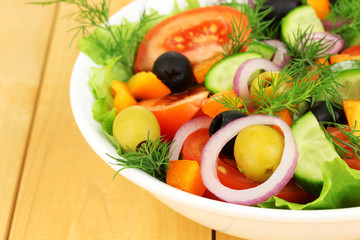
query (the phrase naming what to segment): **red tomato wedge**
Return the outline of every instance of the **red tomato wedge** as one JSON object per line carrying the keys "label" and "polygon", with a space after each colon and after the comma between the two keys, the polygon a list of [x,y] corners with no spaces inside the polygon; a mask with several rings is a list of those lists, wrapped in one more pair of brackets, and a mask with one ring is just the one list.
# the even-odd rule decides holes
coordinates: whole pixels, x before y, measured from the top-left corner
{"label": "red tomato wedge", "polygon": [[186,122],[192,119],[199,111],[202,105],[203,101],[207,98],[209,93],[204,87],[200,87],[178,94],[173,94],[160,98],[153,99],[140,101],[138,104],[150,110],[154,114],[158,121],[161,129],[161,134],[165,139],[170,140],[172,139],[178,129]]}
{"label": "red tomato wedge", "polygon": [[360,56],[360,45],[357,45],[350,47],[342,51],[341,54],[347,54],[351,56]]}
{"label": "red tomato wedge", "polygon": [[[204,146],[208,140],[209,138],[209,130],[206,128],[202,128],[190,134],[184,142],[183,144],[183,148],[181,153],[182,157],[182,159],[193,160],[197,161],[200,164],[201,153]],[[196,144],[192,144],[194,139],[196,139]]]}
{"label": "red tomato wedge", "polygon": [[[360,170],[360,161],[353,152],[353,151],[351,148],[340,142],[336,142],[350,153],[346,155],[350,158],[343,158],[343,160],[347,163],[349,167],[358,170]],[[350,143],[349,141],[346,137],[338,128],[334,127],[328,127],[327,130],[328,133],[338,138],[339,139],[344,141],[349,144]]]}
{"label": "red tomato wedge", "polygon": [[235,21],[237,25],[245,27],[248,23],[246,15],[233,8],[225,6],[210,6],[207,7],[192,9],[173,16],[161,22],[149,31],[144,38],[138,49],[136,60],[134,68],[136,72],[143,71],[151,71],[155,60],[163,53],[169,51],[176,51],[185,55],[193,65],[211,57],[216,52],[222,52],[221,44],[228,42],[228,34],[231,30],[231,22]]}
{"label": "red tomato wedge", "polygon": [[[255,187],[260,184],[253,182],[247,178],[237,169],[235,161],[221,155],[218,161],[217,174],[219,179],[223,185],[233,189],[239,190],[244,189]],[[199,129],[188,136],[184,143],[183,148],[181,153],[184,159],[188,159],[195,160],[200,162],[201,151],[209,138],[208,129]],[[301,204],[311,202],[317,198],[304,190],[300,187],[294,182],[290,181],[282,190],[282,191],[275,196],[286,200],[290,202],[301,203]],[[210,192],[206,190],[204,197],[206,197],[219,200]]]}

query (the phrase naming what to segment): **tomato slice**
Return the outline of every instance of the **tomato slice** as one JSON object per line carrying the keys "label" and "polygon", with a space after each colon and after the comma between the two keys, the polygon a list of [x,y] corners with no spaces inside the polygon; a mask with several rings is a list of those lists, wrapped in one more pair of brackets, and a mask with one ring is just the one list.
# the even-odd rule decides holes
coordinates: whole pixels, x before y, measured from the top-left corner
{"label": "tomato slice", "polygon": [[134,67],[136,72],[143,71],[151,71],[155,60],[163,53],[167,51],[176,51],[182,53],[189,59],[193,65],[201,61],[209,58],[216,52],[222,52],[221,44],[228,42],[228,34],[231,30],[231,23],[234,19],[238,26],[246,27],[248,22],[245,14],[233,8],[225,6],[210,6],[207,7],[192,9],[173,16],[161,22],[149,31],[145,36],[138,49],[135,65]]}
{"label": "tomato slice", "polygon": [[[343,158],[343,160],[347,163],[349,167],[358,170],[360,170],[360,161],[353,152],[353,151],[351,148],[344,144],[340,142],[337,142],[337,143],[350,153],[347,154],[348,158]],[[348,139],[346,137],[338,128],[334,127],[328,127],[327,130],[328,133],[344,141],[349,144],[350,143]]]}
{"label": "tomato slice", "polygon": [[[193,160],[197,161],[200,165],[201,154],[202,150],[209,138],[209,131],[207,128],[203,128],[197,130],[190,134],[184,142],[183,144],[183,148],[181,153],[182,157],[182,159],[189,160]],[[196,144],[194,144],[194,139],[196,142]]]}
{"label": "tomato slice", "polygon": [[[237,169],[235,161],[226,157],[227,156],[219,155],[218,161],[217,174],[220,181],[223,185],[236,190],[246,189],[258,186],[259,184],[252,181],[247,178]],[[181,152],[183,159],[190,160],[197,160],[200,164],[201,152],[207,141],[209,137],[208,129],[203,128],[195,131],[187,137],[183,145],[183,148]],[[291,202],[304,204],[312,201],[317,198],[304,190],[294,182],[290,181],[276,196]],[[207,190],[203,196],[209,198],[219,200],[216,196],[214,196],[211,192]]]}
{"label": "tomato slice", "polygon": [[341,54],[347,54],[351,56],[360,56],[360,45],[357,45],[350,47],[342,51]]}
{"label": "tomato slice", "polygon": [[160,98],[145,100],[139,102],[139,106],[140,105],[150,110],[154,114],[158,121],[161,129],[161,134],[165,139],[170,140],[172,139],[178,129],[186,122],[192,119],[199,111],[201,107],[203,102],[208,96],[209,92],[204,87],[200,87],[178,94],[173,94]]}

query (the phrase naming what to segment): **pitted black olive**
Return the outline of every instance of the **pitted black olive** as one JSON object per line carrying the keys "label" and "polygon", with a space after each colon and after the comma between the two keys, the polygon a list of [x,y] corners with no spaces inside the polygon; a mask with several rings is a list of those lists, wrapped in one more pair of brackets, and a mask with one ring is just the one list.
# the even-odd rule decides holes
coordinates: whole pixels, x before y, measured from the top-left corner
{"label": "pitted black olive", "polygon": [[182,54],[178,52],[173,51],[169,51],[164,53],[158,57],[154,64],[152,72],[174,93],[179,93],[184,91],[188,89],[195,80],[192,65],[188,58]]}
{"label": "pitted black olive", "polygon": [[301,4],[300,0],[266,0],[264,4],[265,7],[272,7],[272,11],[265,17],[265,20],[269,20],[274,19],[274,24],[278,24],[285,15],[293,9],[301,5]]}
{"label": "pitted black olive", "polygon": [[314,115],[319,122],[333,122],[341,124],[347,124],[347,120],[343,109],[335,107],[336,106],[331,105],[331,107],[334,113],[334,117],[333,117],[328,108],[325,101],[320,101],[322,102],[315,103],[310,109],[310,110]]}
{"label": "pitted black olive", "polygon": [[[247,115],[244,114],[237,111],[224,111],[216,116],[212,121],[209,128],[209,133],[210,137],[212,135],[227,124],[236,119],[247,116]],[[233,150],[235,141],[235,137],[229,141],[223,148],[221,152],[226,155],[229,156],[233,157]]]}

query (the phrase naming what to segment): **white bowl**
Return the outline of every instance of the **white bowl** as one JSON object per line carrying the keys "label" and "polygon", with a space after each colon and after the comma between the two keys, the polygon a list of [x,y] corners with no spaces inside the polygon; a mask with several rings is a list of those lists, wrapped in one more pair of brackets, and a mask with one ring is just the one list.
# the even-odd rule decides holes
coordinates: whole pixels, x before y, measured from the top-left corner
{"label": "white bowl", "polygon": [[[163,183],[137,169],[127,169],[120,172],[126,178],[149,192],[162,202],[179,213],[207,227],[238,237],[249,239],[284,239],[288,240],[305,239],[327,240],[334,239],[360,239],[360,233],[358,229],[360,225],[360,207],[334,210],[305,210],[301,211],[273,209],[267,209],[231,204],[200,197],[181,191]],[[90,67],[95,65],[88,57],[81,53],[77,59],[73,71],[70,88],[70,94],[72,110],[78,127],[88,143],[100,157],[116,171],[120,168],[114,164],[114,160],[107,155],[117,156],[116,150],[107,139],[100,126],[92,117],[92,107],[94,103],[94,98],[88,83],[90,72]],[[136,21],[145,5],[144,1],[134,1],[116,13],[111,19],[111,23],[117,23],[124,17],[132,21]],[[169,12],[174,5],[174,0],[147,0],[145,8],[151,7],[163,13]],[[215,1],[209,0],[200,1],[201,5],[211,4]],[[185,1],[178,1],[179,5],[184,7]]]}

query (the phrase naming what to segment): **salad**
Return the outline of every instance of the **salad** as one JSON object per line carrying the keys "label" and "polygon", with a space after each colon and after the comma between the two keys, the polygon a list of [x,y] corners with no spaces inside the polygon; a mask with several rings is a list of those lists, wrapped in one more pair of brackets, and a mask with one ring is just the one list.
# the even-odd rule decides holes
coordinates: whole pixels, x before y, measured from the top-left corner
{"label": "salad", "polygon": [[[85,34],[79,39],[78,48],[100,66],[92,68],[89,83],[96,101],[93,107],[93,118],[98,121],[109,140],[118,150],[118,156],[111,156],[124,168],[137,168],[170,185],[193,194],[231,203],[268,208],[301,209],[319,209],[340,208],[360,206],[360,128],[358,124],[360,117],[360,2],[353,0],[334,1],[260,0],[255,2],[219,1],[209,6],[201,6],[197,0],[187,0],[187,7],[181,8],[175,3],[173,12],[164,15],[153,10],[149,12],[143,11],[138,22],[130,22],[124,19],[120,25],[109,25],[108,6],[104,0],[101,5],[90,5],[85,1],[59,1],[40,3],[66,2],[77,5],[80,11],[73,15],[80,25],[74,29]],[[97,27],[91,33],[88,26]]]}

